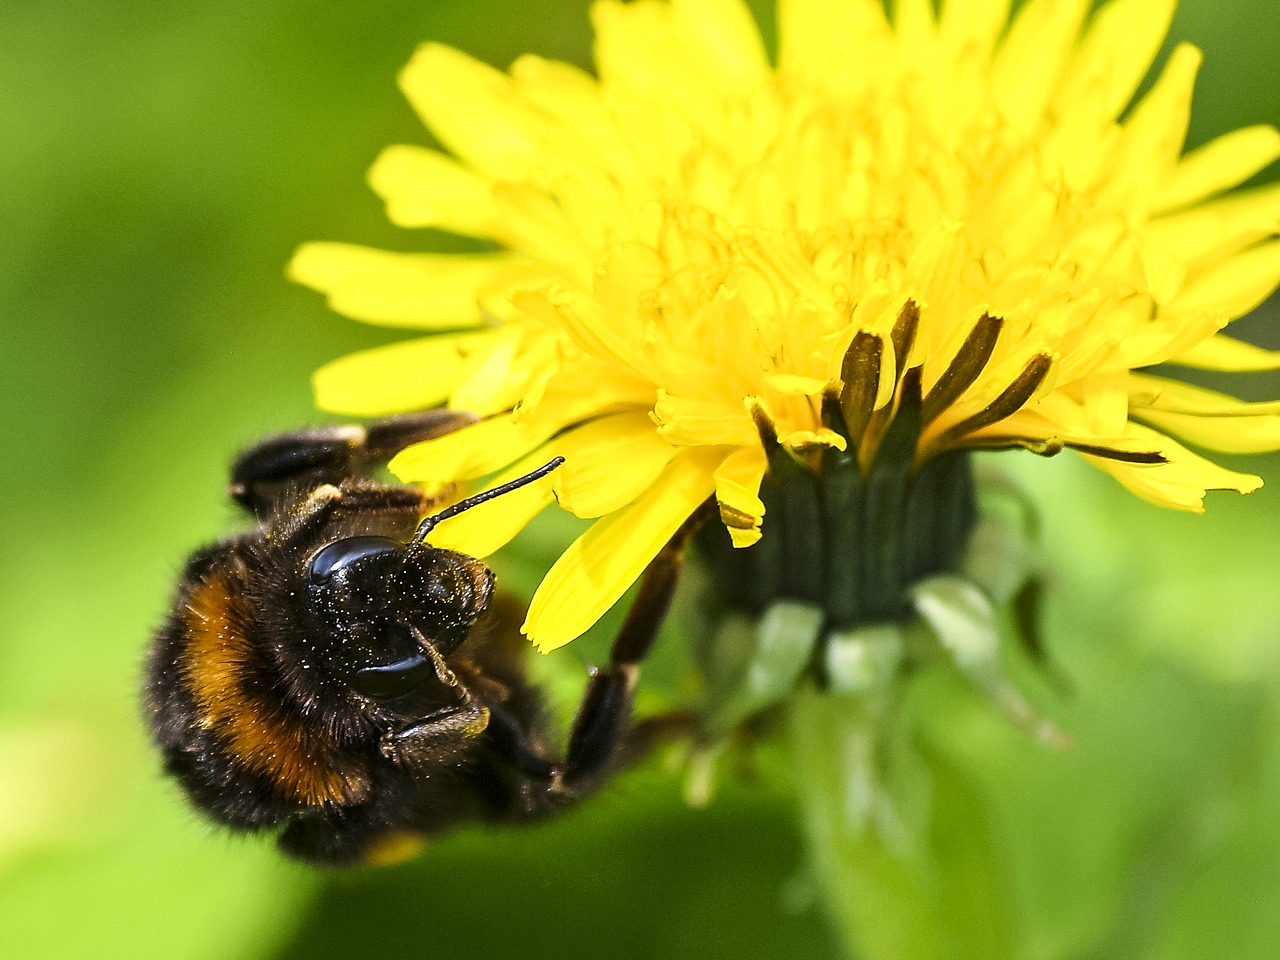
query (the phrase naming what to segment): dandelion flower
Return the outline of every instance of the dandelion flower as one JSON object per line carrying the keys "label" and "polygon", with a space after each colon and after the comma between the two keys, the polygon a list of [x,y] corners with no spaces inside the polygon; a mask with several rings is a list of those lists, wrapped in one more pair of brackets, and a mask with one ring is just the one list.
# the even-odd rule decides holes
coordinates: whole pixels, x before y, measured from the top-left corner
{"label": "dandelion flower", "polygon": [[1206,490],[1254,491],[1262,481],[1216,464],[1181,444],[1230,453],[1280,449],[1280,403],[1248,403],[1146,371],[1164,363],[1222,371],[1276,369],[1280,359],[1220,332],[1268,295],[1280,279],[1280,187],[1227,193],[1280,156],[1280,134],[1268,126],[1242,129],[1182,154],[1199,51],[1177,46],[1147,93],[1133,101],[1172,19],[1173,0],[1114,0],[1089,18],[1087,0],[1028,0],[1009,21],[1009,0],[907,0],[887,19],[879,0],[779,0],[779,61],[772,65],[742,0],[599,0],[592,9],[597,74],[527,55],[502,72],[438,43],[421,46],[400,78],[407,97],[445,150],[392,145],[376,161],[369,178],[398,226],[436,228],[493,242],[494,252],[461,255],[390,253],[330,242],[303,246],[290,273],[327,294],[334,309],[369,322],[431,331],[429,336],[339,359],[316,374],[319,405],[344,414],[375,415],[445,403],[483,416],[475,426],[402,452],[391,467],[404,481],[438,483],[489,477],[497,485],[559,454],[567,463],[551,477],[440,525],[432,540],[482,557],[500,547],[551,502],[594,522],[553,566],[533,599],[525,631],[545,651],[577,637],[616,601],[680,524],[711,496],[736,550],[783,541],[805,506],[790,505],[787,476],[812,477],[826,506],[840,490],[855,491],[873,525],[877,470],[938,491],[966,489],[966,450],[1019,447],[1047,455],[1071,447],[1140,496],[1162,506],[1199,512]]}

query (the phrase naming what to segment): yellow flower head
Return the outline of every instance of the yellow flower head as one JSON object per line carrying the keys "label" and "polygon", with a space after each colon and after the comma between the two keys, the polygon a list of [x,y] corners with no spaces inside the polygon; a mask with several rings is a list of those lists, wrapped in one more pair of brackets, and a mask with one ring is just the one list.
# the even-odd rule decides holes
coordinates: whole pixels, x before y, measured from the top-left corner
{"label": "yellow flower head", "polygon": [[1147,95],[1130,104],[1172,19],[1173,0],[1114,0],[1086,23],[1087,0],[1029,0],[1008,23],[1008,0],[945,0],[936,18],[930,0],[899,0],[891,23],[878,0],[779,0],[780,56],[773,67],[742,0],[601,0],[593,7],[598,78],[565,64],[525,55],[505,74],[437,43],[421,47],[400,78],[409,99],[448,153],[408,145],[387,148],[370,172],[394,222],[493,240],[497,253],[397,254],[322,242],[300,249],[291,275],[327,293],[335,309],[369,322],[450,332],[342,358],[315,377],[321,407],[366,416],[446,403],[484,416],[476,426],[403,452],[391,467],[405,481],[508,480],[560,454],[567,463],[549,477],[442,524],[431,540],[481,557],[500,547],[550,502],[596,522],[554,565],[534,598],[525,630],[545,650],[577,637],[616,601],[687,515],[713,494],[737,547],[770,535],[759,493],[771,443],[811,466],[828,450],[848,450],[865,470],[910,391],[922,425],[911,456],[917,467],[945,450],[1021,446],[1046,454],[1071,446],[1139,495],[1166,506],[1199,511],[1206,489],[1254,490],[1261,480],[1214,465],[1170,438],[1229,453],[1280,448],[1280,404],[1252,404],[1136,370],[1164,362],[1226,371],[1276,368],[1276,357],[1218,333],[1264,298],[1280,280],[1280,188],[1222,195],[1280,156],[1280,135],[1268,126],[1239,130],[1181,157],[1199,51],[1180,45]]}

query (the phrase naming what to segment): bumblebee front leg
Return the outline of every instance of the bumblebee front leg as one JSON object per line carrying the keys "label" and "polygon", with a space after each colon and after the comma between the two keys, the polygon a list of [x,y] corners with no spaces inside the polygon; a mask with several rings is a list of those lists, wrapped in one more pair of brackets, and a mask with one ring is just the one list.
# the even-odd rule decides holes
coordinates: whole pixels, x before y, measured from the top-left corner
{"label": "bumblebee front leg", "polygon": [[347,478],[364,474],[412,444],[438,437],[474,423],[477,418],[471,413],[436,409],[378,420],[366,426],[354,425],[335,426],[289,432],[267,438],[241,454],[232,466],[229,491],[233,499],[259,519],[265,519],[285,500],[296,495],[299,488],[337,485]]}
{"label": "bumblebee front leg", "polygon": [[443,686],[456,694],[457,701],[448,710],[407,728],[388,731],[380,740],[380,751],[383,757],[403,765],[412,767],[443,766],[464,756],[472,749],[472,740],[486,730],[490,722],[490,710],[461,683],[434,645],[415,628],[411,628],[419,640],[425,655],[432,663],[436,677]]}

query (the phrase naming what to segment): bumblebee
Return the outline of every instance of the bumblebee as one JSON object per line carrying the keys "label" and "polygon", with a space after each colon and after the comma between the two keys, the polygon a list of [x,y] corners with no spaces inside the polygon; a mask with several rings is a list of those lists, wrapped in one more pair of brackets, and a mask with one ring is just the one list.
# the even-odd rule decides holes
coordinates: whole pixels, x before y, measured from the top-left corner
{"label": "bumblebee", "polygon": [[426,535],[440,520],[544,475],[559,466],[558,459],[518,481],[446,508],[418,488],[379,482],[371,473],[402,448],[474,422],[470,415],[436,410],[353,426],[297,431],[266,439],[240,456],[231,469],[230,497],[257,521],[253,529],[195,552],[187,562],[171,612],[151,647],[146,673],[144,710],[167,772],[176,778],[196,807],[235,830],[276,832],[280,848],[294,857],[322,865],[391,860],[463,822],[519,822],[539,819],[592,793],[622,756],[640,751],[653,737],[645,725],[629,726],[639,663],[648,653],[671,599],[689,530],[681,530],[652,563],[603,668],[591,672],[561,759],[550,751],[542,701],[525,673],[527,642],[519,633],[523,605],[495,591],[494,574],[477,559],[428,545]]}

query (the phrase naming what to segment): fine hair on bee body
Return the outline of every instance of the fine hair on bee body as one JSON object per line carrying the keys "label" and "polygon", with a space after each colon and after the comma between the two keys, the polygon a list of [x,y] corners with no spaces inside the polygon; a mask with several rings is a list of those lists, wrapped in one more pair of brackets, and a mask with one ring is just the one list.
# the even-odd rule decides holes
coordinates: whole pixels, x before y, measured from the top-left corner
{"label": "fine hair on bee body", "polygon": [[693,523],[687,524],[653,560],[604,666],[591,673],[562,755],[552,751],[541,698],[526,676],[527,640],[519,634],[524,605],[495,589],[494,576],[480,560],[427,544],[427,535],[441,520],[549,474],[563,462],[558,458],[524,477],[439,511],[440,501],[415,487],[381,482],[370,474],[400,450],[475,422],[470,414],[435,409],[369,423],[291,432],[268,438],[243,453],[231,467],[230,497],[255,521],[250,530],[198,550],[187,560],[171,611],[154,639],[147,662],[144,698],[147,721],[168,773],[177,779],[196,808],[235,830],[276,833],[283,851],[321,865],[378,862],[465,822],[516,823],[537,820],[594,792],[623,755],[639,753],[663,723],[630,725],[638,669],[666,614]]}

